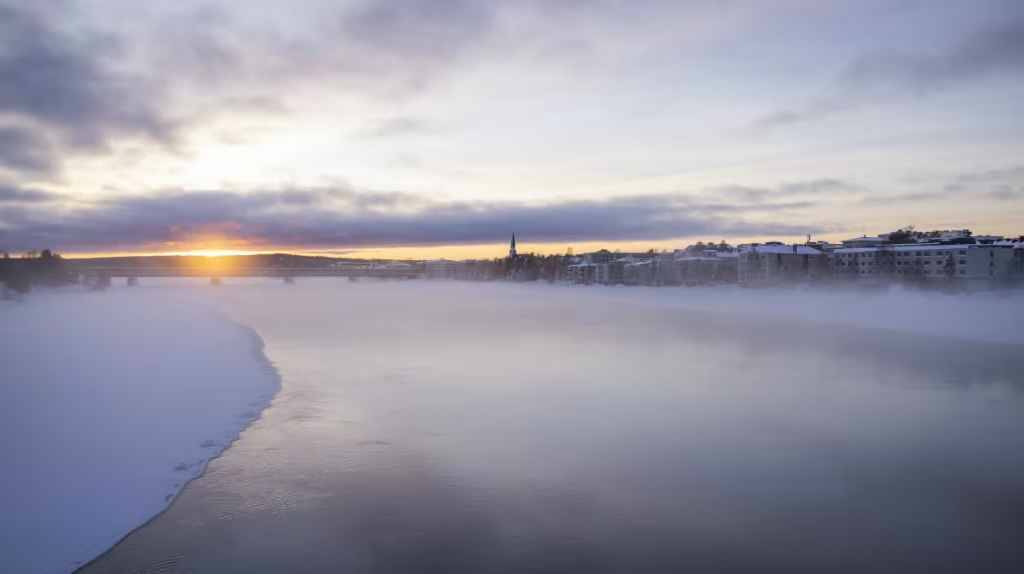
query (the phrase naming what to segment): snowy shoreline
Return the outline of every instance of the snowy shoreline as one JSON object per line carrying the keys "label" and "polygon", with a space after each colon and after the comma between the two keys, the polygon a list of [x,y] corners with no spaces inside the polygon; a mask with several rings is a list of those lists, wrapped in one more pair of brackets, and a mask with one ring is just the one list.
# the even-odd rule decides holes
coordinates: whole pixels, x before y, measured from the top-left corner
{"label": "snowy shoreline", "polygon": [[264,341],[253,329],[237,323],[201,301],[166,291],[116,290],[108,293],[46,292],[0,306],[3,374],[0,432],[10,438],[0,449],[0,454],[12,465],[0,500],[8,515],[0,527],[0,554],[13,572],[71,572],[103,554],[126,536],[166,510],[189,482],[202,475],[210,461],[221,455],[269,407],[280,386],[280,376],[263,351]]}

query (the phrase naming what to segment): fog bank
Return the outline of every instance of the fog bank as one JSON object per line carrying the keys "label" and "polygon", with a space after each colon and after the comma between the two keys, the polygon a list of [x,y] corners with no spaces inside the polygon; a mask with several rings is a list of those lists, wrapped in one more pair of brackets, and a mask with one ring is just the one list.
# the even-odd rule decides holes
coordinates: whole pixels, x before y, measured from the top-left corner
{"label": "fog bank", "polygon": [[1024,343],[1024,289],[968,293],[955,293],[898,287],[882,288],[868,288],[824,286],[780,288],[746,288],[733,286],[688,288],[649,288],[593,287],[587,297],[605,298],[622,303],[667,306],[764,318],[789,319],[823,324],[884,329],[912,333],[982,341]]}

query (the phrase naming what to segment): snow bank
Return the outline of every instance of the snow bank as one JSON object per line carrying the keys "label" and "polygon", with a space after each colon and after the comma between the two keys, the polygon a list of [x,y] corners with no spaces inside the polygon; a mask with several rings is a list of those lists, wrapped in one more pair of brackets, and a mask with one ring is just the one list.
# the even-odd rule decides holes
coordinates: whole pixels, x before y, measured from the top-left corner
{"label": "snow bank", "polygon": [[4,488],[0,493],[0,556],[3,571],[25,573],[67,572],[103,552],[131,530],[163,510],[186,483],[201,472],[269,402],[279,385],[275,371],[262,355],[262,342],[254,332],[231,322],[199,303],[172,292],[120,289],[104,293],[69,292],[37,293],[20,302],[0,302],[0,425]]}

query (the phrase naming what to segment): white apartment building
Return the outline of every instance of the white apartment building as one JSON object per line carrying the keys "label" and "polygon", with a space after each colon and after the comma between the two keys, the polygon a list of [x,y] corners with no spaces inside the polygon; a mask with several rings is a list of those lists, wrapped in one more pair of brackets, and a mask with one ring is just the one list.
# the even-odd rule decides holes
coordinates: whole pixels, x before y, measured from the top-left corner
{"label": "white apartment building", "polygon": [[838,277],[876,278],[887,277],[893,278],[956,279],[971,282],[1000,280],[1009,278],[1014,252],[1004,246],[971,244],[909,244],[905,245],[886,245],[874,247],[840,248],[833,252],[833,272]]}
{"label": "white apartment building", "polygon": [[1015,280],[1024,282],[1024,236],[1012,239],[1004,239],[994,242],[995,245],[1004,247],[1012,250],[1011,278]]}
{"label": "white apartment building", "polygon": [[738,282],[742,284],[767,284],[785,281],[797,281],[827,277],[830,271],[828,255],[820,250],[804,245],[784,245],[780,243],[773,243],[743,245],[738,248],[737,274]]}

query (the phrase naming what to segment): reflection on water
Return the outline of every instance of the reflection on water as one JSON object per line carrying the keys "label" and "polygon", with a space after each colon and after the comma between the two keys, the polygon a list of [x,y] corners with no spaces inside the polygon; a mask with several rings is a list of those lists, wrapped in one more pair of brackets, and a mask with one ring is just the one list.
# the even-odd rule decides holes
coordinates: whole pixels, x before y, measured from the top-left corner
{"label": "reflection on water", "polygon": [[89,572],[450,572],[1009,571],[1018,556],[1024,512],[1024,405],[1020,393],[1024,357],[1019,346],[974,343],[891,332],[828,327],[602,300],[575,289],[523,289],[486,285],[358,284],[321,280],[290,286],[271,284],[236,285],[212,294],[230,315],[261,332],[284,385],[272,407],[163,514],[85,570]]}

